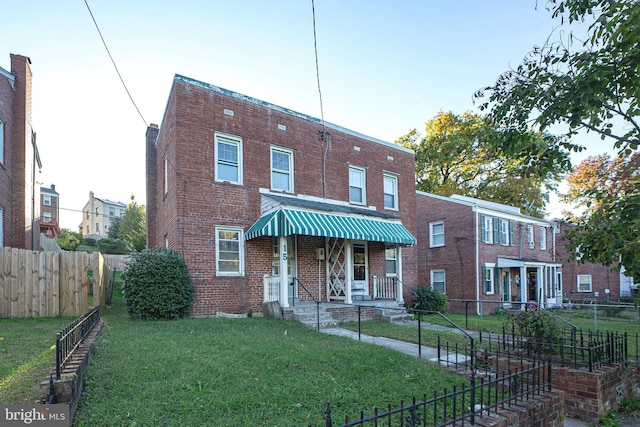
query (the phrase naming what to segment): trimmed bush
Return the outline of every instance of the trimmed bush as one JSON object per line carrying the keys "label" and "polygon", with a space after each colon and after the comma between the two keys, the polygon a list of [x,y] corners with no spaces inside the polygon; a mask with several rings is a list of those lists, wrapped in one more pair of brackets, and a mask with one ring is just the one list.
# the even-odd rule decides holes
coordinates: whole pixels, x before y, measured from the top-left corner
{"label": "trimmed bush", "polygon": [[529,310],[521,313],[509,319],[514,325],[518,333],[527,338],[525,344],[527,350],[532,351],[538,354],[552,354],[556,353],[556,347],[563,342],[564,338],[562,331],[554,317],[550,314],[544,311],[538,310]]}
{"label": "trimmed bush", "polygon": [[104,238],[97,242],[98,247],[101,252],[105,254],[127,254],[127,249],[125,243],[119,240],[115,239],[108,238]]}
{"label": "trimmed bush", "polygon": [[96,239],[92,238],[84,238],[83,240],[85,245],[92,246],[96,246],[97,244],[97,243]]}
{"label": "trimmed bush", "polygon": [[436,311],[442,312],[447,309],[448,299],[446,295],[428,286],[419,286],[416,290],[413,301],[411,303],[410,308],[415,310]]}
{"label": "trimmed bush", "polygon": [[133,254],[125,270],[122,274],[124,301],[128,311],[134,318],[144,320],[167,319],[176,319],[188,316],[193,299],[194,289],[190,282],[190,277],[187,271],[186,265],[181,257],[177,252],[167,249],[158,249],[150,250],[146,249],[141,252]]}

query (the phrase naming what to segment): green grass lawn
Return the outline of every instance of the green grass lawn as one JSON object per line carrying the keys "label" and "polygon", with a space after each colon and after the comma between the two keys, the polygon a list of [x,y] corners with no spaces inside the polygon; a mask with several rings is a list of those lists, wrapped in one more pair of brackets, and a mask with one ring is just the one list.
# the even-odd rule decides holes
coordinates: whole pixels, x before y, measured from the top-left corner
{"label": "green grass lawn", "polygon": [[194,318],[172,321],[133,321],[124,312],[120,298],[114,294],[114,306],[104,312],[105,326],[91,363],[74,426],[291,426],[322,425],[327,402],[331,403],[335,420],[343,418],[346,412],[355,417],[361,411],[371,415],[375,406],[385,409],[388,404],[398,407],[401,401],[428,394],[462,384],[466,381],[432,363],[389,349],[315,331],[296,322],[267,318],[226,319]]}
{"label": "green grass lawn", "polygon": [[55,335],[75,319],[63,316],[55,318],[0,319],[0,403],[9,404],[31,403],[39,400],[39,384],[51,371],[55,358]]}

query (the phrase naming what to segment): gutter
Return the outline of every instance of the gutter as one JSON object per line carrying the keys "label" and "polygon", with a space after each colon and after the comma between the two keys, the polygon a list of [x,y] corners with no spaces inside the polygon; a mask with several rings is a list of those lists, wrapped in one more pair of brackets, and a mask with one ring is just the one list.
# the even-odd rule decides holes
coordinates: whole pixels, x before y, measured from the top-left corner
{"label": "gutter", "polygon": [[478,234],[479,224],[479,213],[476,205],[472,205],[472,209],[475,214],[475,263],[476,292],[476,314],[481,316],[481,309],[480,311],[481,303],[479,302],[480,298],[480,283],[479,256],[479,238]]}

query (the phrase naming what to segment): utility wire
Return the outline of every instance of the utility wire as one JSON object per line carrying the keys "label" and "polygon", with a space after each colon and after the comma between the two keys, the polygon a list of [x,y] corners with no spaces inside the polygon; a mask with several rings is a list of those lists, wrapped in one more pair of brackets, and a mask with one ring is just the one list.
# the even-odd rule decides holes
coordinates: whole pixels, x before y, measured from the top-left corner
{"label": "utility wire", "polygon": [[136,104],[125,83],[112,56],[104,38],[102,34],[94,16],[87,1],[88,0],[83,0],[90,14],[96,28],[106,50],[112,63],[119,78],[126,92],[135,108],[140,116],[146,127],[148,127],[147,121],[144,118],[140,110]]}
{"label": "utility wire", "polygon": [[321,118],[322,130],[321,140],[324,145],[322,167],[322,174],[323,196],[325,199],[327,194],[326,187],[326,161],[329,145],[328,135],[326,134],[323,107],[319,70],[319,66],[317,46],[316,21],[315,16],[315,5],[314,0],[311,0],[312,10],[313,27],[314,49],[315,57],[316,75],[319,98]]}

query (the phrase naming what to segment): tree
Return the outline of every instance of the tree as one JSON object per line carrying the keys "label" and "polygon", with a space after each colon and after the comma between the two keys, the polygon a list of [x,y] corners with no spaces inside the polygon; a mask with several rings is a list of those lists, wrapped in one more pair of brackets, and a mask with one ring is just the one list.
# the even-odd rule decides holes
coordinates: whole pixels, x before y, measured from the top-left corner
{"label": "tree", "polygon": [[110,222],[110,226],[108,232],[108,237],[112,239],[117,239],[120,227],[120,225],[122,221],[122,217],[116,216],[111,218]]}
{"label": "tree", "polygon": [[570,221],[576,224],[575,228],[567,233],[568,249],[580,255],[577,261],[616,266],[617,270],[622,264],[630,277],[640,277],[640,153],[636,152],[629,157],[621,156],[611,159],[607,154],[587,158],[574,169],[567,179],[569,186],[568,192],[561,197],[563,201],[574,204],[583,210],[581,214],[569,216]]}
{"label": "tree", "polygon": [[130,250],[140,251],[146,247],[146,217],[144,204],[139,206],[135,200],[135,196],[131,195],[131,200],[125,209],[124,214],[119,224],[117,238],[122,241],[128,246]]}
{"label": "tree", "polygon": [[503,128],[525,130],[535,127],[542,132],[552,126],[565,128],[559,143],[574,150],[582,150],[580,146],[569,140],[580,131],[595,132],[603,139],[613,140],[615,148],[628,155],[639,147],[640,131],[638,96],[640,92],[640,80],[637,75],[640,64],[640,8],[637,0],[548,0],[553,18],[561,20],[561,24],[588,24],[587,38],[580,44],[571,32],[566,37],[533,49],[516,69],[508,71],[499,76],[495,84],[477,92],[474,97],[482,102],[480,106],[481,110],[489,109],[490,119]]}
{"label": "tree", "polygon": [[83,239],[80,233],[73,232],[67,229],[62,229],[61,232],[55,239],[59,246],[64,250],[70,251],[74,251],[78,245],[82,242]]}
{"label": "tree", "polygon": [[449,112],[441,112],[425,123],[425,137],[414,129],[395,142],[416,151],[416,185],[418,190],[448,196],[455,194],[466,195],[520,207],[527,214],[542,216],[549,192],[554,189],[561,176],[568,171],[570,165],[567,151],[556,146],[552,137],[534,132],[500,131],[483,117],[469,113],[459,115]]}

